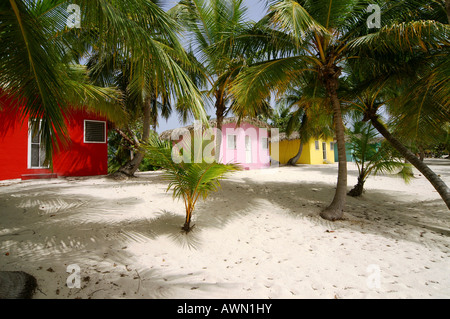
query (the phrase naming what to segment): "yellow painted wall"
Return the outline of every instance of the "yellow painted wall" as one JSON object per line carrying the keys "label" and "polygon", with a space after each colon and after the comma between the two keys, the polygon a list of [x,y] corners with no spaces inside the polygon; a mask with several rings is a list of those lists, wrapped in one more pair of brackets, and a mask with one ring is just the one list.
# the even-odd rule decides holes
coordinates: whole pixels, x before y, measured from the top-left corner
{"label": "yellow painted wall", "polygon": [[[319,139],[319,150],[316,150],[315,145],[315,140],[313,139],[308,142],[304,144],[302,153],[300,158],[297,164],[310,164],[315,165],[324,164],[322,143],[326,141],[326,155],[328,163],[334,163],[334,147],[331,149],[330,144],[334,140],[330,138],[326,140]],[[296,155],[298,151],[300,143],[299,139],[295,140],[285,140],[276,145],[279,147],[279,158],[274,154],[271,153],[272,158],[278,161],[282,164],[286,164],[288,160]],[[272,148],[272,144],[270,149],[276,149],[276,147]]]}
{"label": "yellow painted wall", "polygon": [[[335,153],[334,149],[335,149],[334,145],[334,140],[333,138],[329,138],[323,141],[326,142],[327,148],[327,161],[330,163],[335,163]],[[332,145],[329,144],[333,143]]]}

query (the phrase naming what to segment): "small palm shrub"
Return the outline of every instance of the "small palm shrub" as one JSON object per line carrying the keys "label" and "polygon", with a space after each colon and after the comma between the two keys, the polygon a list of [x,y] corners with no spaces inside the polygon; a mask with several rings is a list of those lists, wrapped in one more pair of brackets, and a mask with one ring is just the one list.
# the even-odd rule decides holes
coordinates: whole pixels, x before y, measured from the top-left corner
{"label": "small palm shrub", "polygon": [[371,124],[361,122],[357,122],[352,131],[349,132],[350,138],[351,148],[353,152],[353,157],[358,169],[358,182],[348,194],[349,195],[355,197],[362,195],[364,189],[364,185],[368,177],[373,174],[382,173],[386,173],[395,174],[400,177],[406,182],[409,182],[413,176],[412,166],[408,163],[404,163],[402,158],[398,157],[388,143],[377,143],[377,133]]}
{"label": "small palm shrub", "polygon": [[[224,179],[227,174],[241,169],[239,165],[235,164],[225,164],[217,163],[213,157],[206,157],[201,156],[196,158],[196,162],[192,162],[175,160],[173,156],[183,157],[183,148],[180,152],[173,148],[172,142],[160,140],[158,136],[154,135],[149,138],[145,147],[147,154],[146,158],[152,165],[160,167],[165,172],[164,177],[169,182],[167,191],[172,189],[174,199],[182,199],[185,205],[186,217],[182,230],[188,232],[193,228],[190,225],[195,206],[200,198],[206,199],[210,192],[217,191],[220,187],[220,180]],[[194,159],[193,155],[190,159]]]}

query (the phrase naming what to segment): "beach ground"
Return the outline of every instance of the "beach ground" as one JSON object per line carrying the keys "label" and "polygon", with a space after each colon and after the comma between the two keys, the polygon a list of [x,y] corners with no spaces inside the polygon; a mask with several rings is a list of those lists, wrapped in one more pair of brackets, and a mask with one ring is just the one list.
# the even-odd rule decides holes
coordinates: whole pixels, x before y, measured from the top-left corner
{"label": "beach ground", "polygon": [[[415,170],[415,178],[408,184],[393,176],[372,176],[365,184],[366,191],[361,198],[348,197],[344,221],[327,222],[318,215],[332,200],[337,177],[337,164],[316,166],[306,165],[236,172],[223,182],[220,190],[198,204],[193,218],[194,228],[188,235],[180,231],[184,221],[184,206],[182,202],[174,201],[160,172],[139,172],[136,178],[119,181],[104,177],[74,178],[34,181],[0,181],[0,271],[24,271],[36,277],[39,287],[33,298],[96,298],[263,298],[450,298],[450,214],[444,203],[429,182]],[[450,160],[427,160],[431,168],[450,185]],[[349,162],[349,191],[356,182],[357,174],[355,165]]]}

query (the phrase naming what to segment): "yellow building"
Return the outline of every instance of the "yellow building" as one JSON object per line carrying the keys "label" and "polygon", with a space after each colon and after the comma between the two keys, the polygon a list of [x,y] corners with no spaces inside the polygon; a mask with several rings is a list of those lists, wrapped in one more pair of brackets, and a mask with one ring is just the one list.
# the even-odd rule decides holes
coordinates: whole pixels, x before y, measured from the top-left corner
{"label": "yellow building", "polygon": [[[329,138],[325,139],[312,139],[306,143],[304,143],[302,152],[297,164],[310,164],[314,165],[335,163],[335,159],[334,142],[333,138]],[[299,133],[294,133],[288,136],[284,133],[280,133],[277,140],[273,139],[271,142],[271,155],[272,159],[280,162],[280,164],[285,164],[298,153],[300,144]]]}

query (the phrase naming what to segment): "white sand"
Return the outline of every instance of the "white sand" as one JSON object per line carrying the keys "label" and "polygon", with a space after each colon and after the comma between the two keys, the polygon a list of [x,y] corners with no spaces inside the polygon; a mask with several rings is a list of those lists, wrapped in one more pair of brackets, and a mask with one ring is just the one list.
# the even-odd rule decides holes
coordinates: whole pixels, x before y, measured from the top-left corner
{"label": "white sand", "polygon": [[[195,229],[187,235],[179,232],[184,220],[184,207],[182,202],[173,201],[160,172],[140,173],[138,178],[126,181],[114,181],[103,177],[62,179],[47,181],[8,181],[0,183],[0,270],[22,270],[36,276],[39,286],[34,298],[450,298],[450,212],[427,180],[416,172],[416,178],[407,186],[399,179],[388,176],[371,177],[366,184],[366,193],[360,199],[348,198],[346,220],[331,223],[317,216],[331,201],[337,176],[337,165],[325,165],[238,172],[222,183],[223,189],[199,204],[194,216]],[[67,265],[77,264],[81,271],[81,288],[67,288]],[[450,185],[450,165],[450,161],[433,161],[431,168],[440,174],[446,183]],[[349,188],[356,184],[356,169],[349,163]]]}

